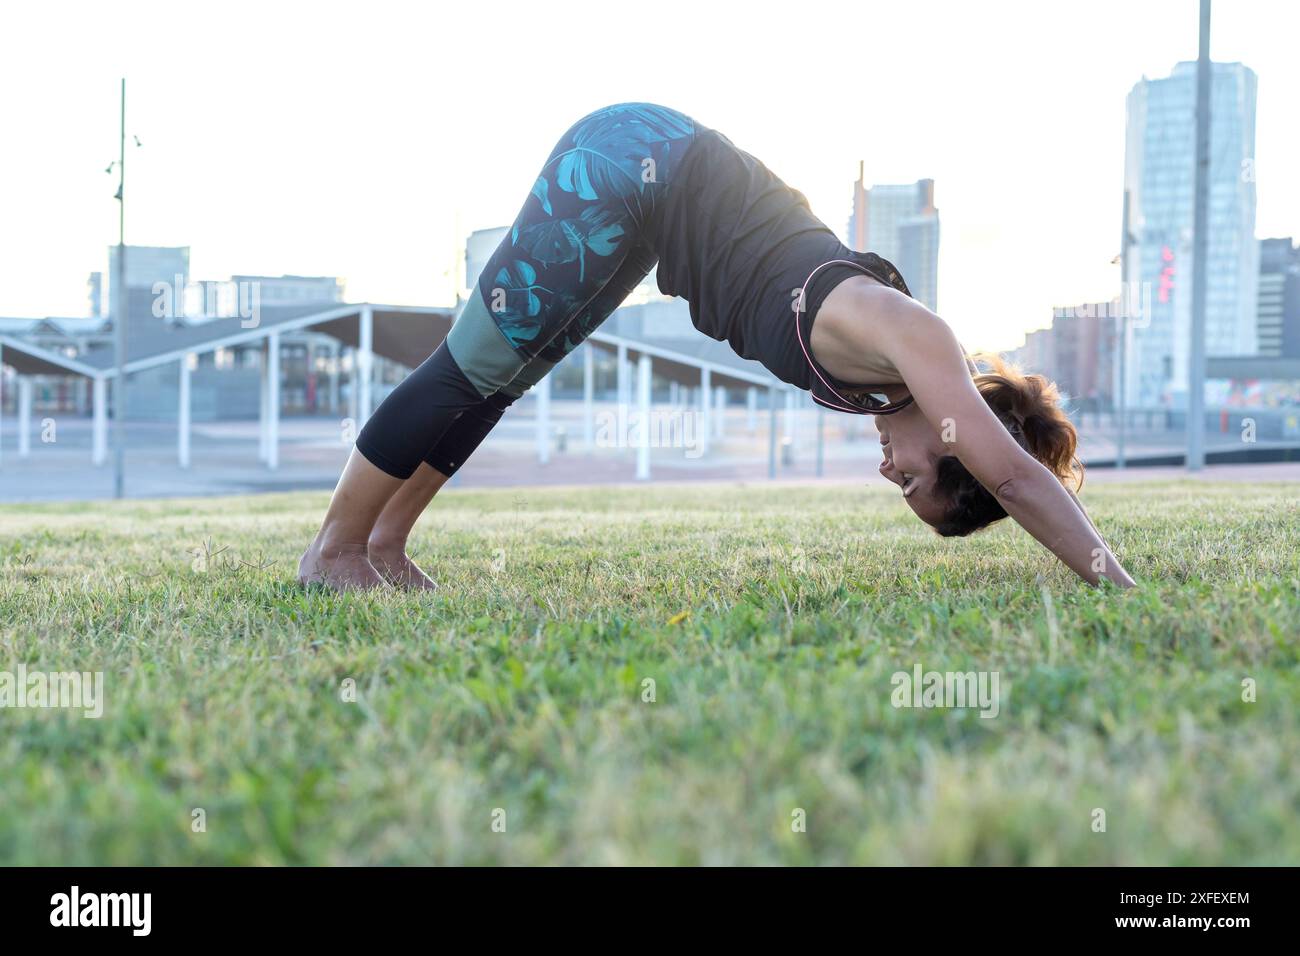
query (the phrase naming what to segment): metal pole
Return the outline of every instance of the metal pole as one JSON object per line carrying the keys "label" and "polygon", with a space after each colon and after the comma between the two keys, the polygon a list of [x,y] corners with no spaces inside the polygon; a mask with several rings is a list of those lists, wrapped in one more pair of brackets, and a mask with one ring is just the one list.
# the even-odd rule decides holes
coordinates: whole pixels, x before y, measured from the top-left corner
{"label": "metal pole", "polygon": [[783,437],[789,437],[792,455],[797,449],[799,431],[798,426],[796,400],[796,394],[792,389],[785,392],[784,432]]}
{"label": "metal pole", "polygon": [[650,433],[651,409],[652,360],[650,355],[643,352],[638,359],[637,402],[639,417],[639,431],[638,435],[635,476],[637,480],[649,480],[651,476],[650,465],[651,438]]}
{"label": "metal pole", "polygon": [[17,413],[18,417],[18,455],[21,459],[30,456],[30,438],[32,399],[32,380],[30,376],[21,375],[17,377],[18,391]]}
{"label": "metal pole", "polygon": [[359,347],[357,353],[358,366],[357,377],[359,388],[357,428],[363,426],[373,412],[373,386],[375,361],[373,351],[373,308],[367,304],[361,308],[359,316]]}
{"label": "metal pole", "polygon": [[1200,0],[1200,24],[1197,72],[1196,143],[1191,338],[1189,357],[1187,418],[1187,470],[1198,471],[1204,467],[1204,383],[1205,375],[1206,269],[1208,201],[1211,70],[1209,54],[1211,0]]}
{"label": "metal pole", "polygon": [[[258,461],[265,463],[269,461],[270,372],[269,365],[269,340],[265,338],[261,342],[261,361],[259,373],[259,440]],[[356,391],[354,382],[353,392],[354,396]]]}
{"label": "metal pole", "polygon": [[269,470],[277,470],[279,459],[279,427],[281,407],[281,370],[280,337],[278,332],[271,332],[267,338],[267,393],[266,464]]}
{"label": "metal pole", "polygon": [[1131,302],[1129,282],[1129,264],[1131,200],[1130,191],[1126,188],[1123,199],[1123,215],[1121,245],[1121,287],[1117,358],[1115,407],[1117,412],[1116,453],[1115,464],[1117,469],[1125,468],[1126,444],[1127,372],[1126,366],[1127,352],[1128,315]]}
{"label": "metal pole", "polygon": [[776,385],[771,385],[768,390],[769,420],[768,479],[776,479],[776,472],[777,428],[778,424],[777,411],[777,401],[778,391]]}
{"label": "metal pole", "polygon": [[115,336],[116,380],[114,385],[113,436],[115,455],[114,496],[119,499],[124,497],[125,467],[125,438],[124,417],[126,413],[126,340],[127,300],[125,281],[126,248],[124,227],[125,177],[125,78],[121,79],[119,162],[119,236],[117,264],[114,286],[116,295]]}
{"label": "metal pole", "polygon": [[337,415],[340,410],[340,391],[339,382],[340,378],[341,346],[338,341],[334,340],[332,346],[330,384],[330,404],[331,412]]}
{"label": "metal pole", "polygon": [[550,461],[550,426],[551,380],[548,374],[539,381],[536,387],[536,403],[535,438],[538,464],[545,465]]}
{"label": "metal pole", "polygon": [[346,350],[349,369],[348,417],[352,420],[355,427],[358,423],[359,415],[359,406],[356,350],[349,347]]}
{"label": "metal pole", "polygon": [[616,385],[617,401],[620,406],[625,406],[629,400],[629,391],[627,383],[628,365],[626,344],[621,343],[617,346],[616,361]]}
{"label": "metal pole", "polygon": [[179,364],[178,395],[178,463],[181,468],[188,469],[191,463],[191,418],[192,414],[190,352],[181,357]]}
{"label": "metal pole", "polygon": [[106,425],[107,411],[107,381],[105,376],[98,375],[93,378],[92,393],[93,410],[92,415],[92,463],[97,466],[103,465],[107,456],[107,429]]}
{"label": "metal pole", "polygon": [[699,419],[700,447],[702,452],[707,453],[710,447],[712,434],[712,400],[711,370],[706,367],[700,370]]}
{"label": "metal pole", "polygon": [[593,451],[595,446],[594,433],[594,347],[588,342],[583,345],[583,429],[584,445],[588,452]]}
{"label": "metal pole", "polygon": [[819,478],[824,476],[824,448],[825,444],[824,433],[825,406],[818,405],[816,411],[816,476]]}

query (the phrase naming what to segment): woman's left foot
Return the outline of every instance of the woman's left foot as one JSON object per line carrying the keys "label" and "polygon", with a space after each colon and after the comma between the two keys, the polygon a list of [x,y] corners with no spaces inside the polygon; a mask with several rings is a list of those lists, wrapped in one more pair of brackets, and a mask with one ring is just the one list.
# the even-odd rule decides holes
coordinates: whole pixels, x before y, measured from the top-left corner
{"label": "woman's left foot", "polygon": [[369,560],[375,569],[392,585],[412,590],[436,590],[437,584],[406,555],[404,547],[388,548],[371,544],[368,549]]}

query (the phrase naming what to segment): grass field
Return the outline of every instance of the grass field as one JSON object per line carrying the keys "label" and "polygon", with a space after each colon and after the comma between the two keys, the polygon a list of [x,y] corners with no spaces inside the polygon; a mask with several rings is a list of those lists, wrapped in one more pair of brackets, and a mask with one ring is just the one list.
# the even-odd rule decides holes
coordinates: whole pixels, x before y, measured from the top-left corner
{"label": "grass field", "polygon": [[[104,715],[96,721],[62,709],[0,709],[0,863],[131,864],[707,863],[880,864],[1300,864],[1300,492],[1296,485],[1177,484],[1096,487],[1083,495],[1101,529],[1140,583],[1134,592],[1086,589],[1008,523],[965,541],[942,541],[918,524],[892,490],[731,487],[450,492],[425,519],[412,551],[442,584],[437,595],[334,595],[297,589],[291,573],[327,499],[320,495],[0,508],[0,670],[104,671]],[[892,707],[891,674],[923,670],[999,672],[1000,713],[989,720],[972,710]]]}

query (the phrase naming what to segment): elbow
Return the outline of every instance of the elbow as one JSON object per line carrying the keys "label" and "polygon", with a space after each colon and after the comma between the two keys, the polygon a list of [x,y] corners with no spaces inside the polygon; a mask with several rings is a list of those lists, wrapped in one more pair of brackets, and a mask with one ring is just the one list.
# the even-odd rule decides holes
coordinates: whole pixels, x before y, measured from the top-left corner
{"label": "elbow", "polygon": [[993,488],[992,492],[996,500],[1005,510],[1010,511],[1012,507],[1024,500],[1025,490],[1024,478],[1013,475],[1004,479]]}
{"label": "elbow", "polygon": [[1006,463],[995,477],[987,486],[1000,505],[1009,512],[1013,506],[1025,506],[1034,499],[1050,493],[1048,485],[1058,481],[1045,466],[1027,453],[1016,456],[1019,460]]}
{"label": "elbow", "polygon": [[1025,508],[1037,499],[1044,499],[1052,494],[1052,486],[1059,484],[1059,480],[1042,464],[1033,459],[1029,459],[1024,468],[1012,468],[1009,474],[1002,476],[1000,481],[989,486],[995,498],[1002,507],[1010,513],[1013,507]]}

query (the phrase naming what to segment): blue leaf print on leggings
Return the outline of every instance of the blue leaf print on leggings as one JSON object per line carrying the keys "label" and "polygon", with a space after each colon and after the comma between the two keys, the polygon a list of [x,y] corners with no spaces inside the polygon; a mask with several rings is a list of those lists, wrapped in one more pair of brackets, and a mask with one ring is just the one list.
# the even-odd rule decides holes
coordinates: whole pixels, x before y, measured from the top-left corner
{"label": "blue leaf print on leggings", "polygon": [[[537,284],[537,271],[527,261],[517,260],[512,265],[500,269],[495,280],[498,287],[504,290],[506,299],[506,315],[514,321],[498,322],[499,327],[513,346],[530,341],[536,337],[541,328],[540,322],[522,323],[518,321],[521,315],[530,318],[538,316],[543,305],[536,291],[549,293],[553,291]],[[513,304],[521,300],[523,304],[522,311]]]}
{"label": "blue leaf print on leggings", "polygon": [[[566,133],[533,182],[526,204],[479,279],[483,298],[494,304],[491,317],[512,347],[528,356],[539,354],[551,341],[560,358],[598,324],[636,283],[617,296],[602,297],[589,325],[578,319],[627,260],[632,251],[652,230],[675,163],[695,136],[694,122],[681,114],[652,104],[636,103],[608,107],[583,118]],[[637,282],[653,264],[652,255],[636,277]]]}
{"label": "blue leaf print on leggings", "polygon": [[549,200],[548,191],[548,184],[545,176],[539,176],[536,181],[532,190],[532,194],[538,198],[543,210],[548,216],[553,214],[552,206]]}
{"label": "blue leaf print on leggings", "polygon": [[642,177],[643,162],[652,155],[652,147],[666,141],[689,136],[694,130],[686,118],[669,110],[649,105],[628,106],[624,105],[596,113],[573,134],[574,146],[555,157],[555,184],[562,190],[572,193],[585,200],[596,200],[603,196],[624,195],[630,191],[641,192],[646,184]]}
{"label": "blue leaf print on leggings", "polygon": [[603,257],[613,254],[618,248],[620,238],[626,233],[623,225],[616,220],[614,213],[598,206],[589,206],[578,217],[547,221],[526,227],[515,241],[523,253],[544,266],[579,261],[578,281],[582,282],[586,276],[586,252]]}

